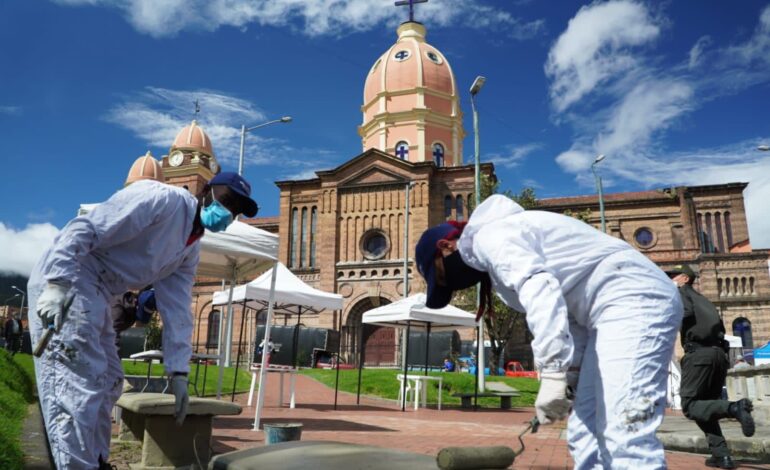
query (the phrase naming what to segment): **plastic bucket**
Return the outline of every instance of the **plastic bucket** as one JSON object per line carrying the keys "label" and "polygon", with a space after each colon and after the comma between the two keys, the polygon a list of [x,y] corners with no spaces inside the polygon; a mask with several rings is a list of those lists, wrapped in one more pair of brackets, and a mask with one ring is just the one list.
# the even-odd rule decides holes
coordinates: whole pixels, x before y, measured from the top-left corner
{"label": "plastic bucket", "polygon": [[265,433],[265,444],[270,445],[290,441],[300,441],[303,424],[301,423],[276,423],[274,424],[264,424],[263,426]]}

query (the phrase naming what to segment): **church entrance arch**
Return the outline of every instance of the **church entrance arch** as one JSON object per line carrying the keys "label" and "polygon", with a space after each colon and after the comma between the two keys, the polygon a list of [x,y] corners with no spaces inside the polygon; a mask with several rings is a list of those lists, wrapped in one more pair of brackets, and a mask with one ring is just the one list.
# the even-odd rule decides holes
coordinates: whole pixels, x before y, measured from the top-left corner
{"label": "church entrance arch", "polygon": [[352,307],[347,317],[344,334],[344,339],[347,345],[349,363],[357,363],[358,359],[360,334],[363,333],[363,341],[364,363],[369,366],[392,365],[396,363],[396,329],[372,325],[362,324],[362,317],[364,313],[376,307],[390,303],[388,299],[379,297],[377,306],[372,298],[366,298],[361,300]]}

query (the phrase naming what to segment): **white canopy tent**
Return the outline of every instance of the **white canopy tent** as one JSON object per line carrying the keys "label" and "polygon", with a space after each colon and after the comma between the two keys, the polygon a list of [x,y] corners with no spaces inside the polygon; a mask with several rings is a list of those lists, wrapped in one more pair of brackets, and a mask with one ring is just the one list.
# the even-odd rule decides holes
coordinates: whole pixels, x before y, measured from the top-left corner
{"label": "white canopy tent", "polygon": [[[430,309],[425,306],[426,298],[425,293],[419,293],[371,310],[363,314],[361,323],[396,328],[406,328],[406,341],[404,349],[404,377],[408,371],[407,359],[408,355],[408,339],[411,328],[423,329],[427,332],[426,353],[426,375],[430,332],[451,330],[460,327],[478,327],[474,315],[451,305],[445,307],[441,309]],[[360,400],[361,378],[362,361],[359,361],[358,400]],[[402,411],[405,410],[405,399],[402,403]],[[406,380],[403,380],[403,387],[406,388]],[[359,344],[362,351],[363,351],[363,344]],[[483,364],[479,364],[478,367],[483,368]],[[406,396],[404,390],[401,396]]]}
{"label": "white canopy tent", "polygon": [[232,298],[236,280],[251,276],[271,266],[273,268],[265,274],[272,278],[272,288],[268,293],[268,319],[272,316],[278,249],[278,236],[235,220],[225,231],[215,233],[207,231],[201,240],[200,259],[196,273],[200,276],[215,277],[230,281],[230,286],[227,312],[226,331],[220,327],[218,347],[219,361],[219,372],[217,390],[217,398],[221,397],[224,366],[230,362],[233,328]]}
{"label": "white canopy tent", "polygon": [[[341,295],[326,292],[313,288],[302,281],[297,277],[279,261],[275,266],[275,275],[267,272],[251,282],[234,288],[229,291],[214,292],[213,305],[221,305],[242,302],[245,306],[257,310],[265,307],[265,302],[273,302],[277,307],[285,310],[288,305],[305,306],[318,311],[326,309],[335,310],[341,310],[343,305],[343,299]],[[254,430],[258,430],[264,401],[264,393],[267,368],[266,363],[267,354],[263,354],[260,372],[259,387],[254,423]],[[265,328],[264,345],[269,344],[271,315],[269,310]]]}

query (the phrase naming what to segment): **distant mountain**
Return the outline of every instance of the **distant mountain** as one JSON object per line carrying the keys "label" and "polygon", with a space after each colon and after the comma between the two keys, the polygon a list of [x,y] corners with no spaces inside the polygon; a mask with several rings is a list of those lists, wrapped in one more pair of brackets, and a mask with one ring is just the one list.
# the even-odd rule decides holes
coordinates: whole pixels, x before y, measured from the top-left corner
{"label": "distant mountain", "polygon": [[[27,287],[28,278],[18,275],[0,273],[0,305],[11,305],[18,306],[22,298],[18,297],[12,298],[18,292],[11,287],[16,286],[23,291],[27,291]],[[25,300],[25,306],[26,304],[26,298]]]}

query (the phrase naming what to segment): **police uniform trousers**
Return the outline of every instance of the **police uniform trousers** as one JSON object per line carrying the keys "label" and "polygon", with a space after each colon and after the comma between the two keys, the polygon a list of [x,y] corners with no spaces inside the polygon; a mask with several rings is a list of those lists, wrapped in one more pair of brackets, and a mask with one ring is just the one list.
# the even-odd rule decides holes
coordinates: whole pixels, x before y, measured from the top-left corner
{"label": "police uniform trousers", "polygon": [[717,346],[704,346],[688,342],[685,346],[685,354],[681,361],[682,376],[680,389],[683,410],[686,417],[695,421],[699,428],[705,433],[712,455],[718,457],[729,456],[729,451],[720,426],[718,420],[729,417],[729,401],[721,399],[722,390],[726,377],[729,364],[727,356],[722,348]]}

